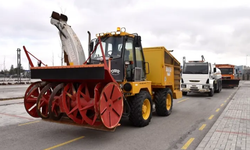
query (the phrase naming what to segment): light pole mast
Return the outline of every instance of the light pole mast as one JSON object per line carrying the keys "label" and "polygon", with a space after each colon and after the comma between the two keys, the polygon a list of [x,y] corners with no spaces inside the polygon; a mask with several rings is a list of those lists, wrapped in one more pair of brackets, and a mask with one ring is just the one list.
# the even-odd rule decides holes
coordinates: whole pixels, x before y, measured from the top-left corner
{"label": "light pole mast", "polygon": [[17,48],[17,69],[18,81],[20,84],[21,80],[20,72],[21,70],[20,71],[21,67],[21,49],[19,48]]}

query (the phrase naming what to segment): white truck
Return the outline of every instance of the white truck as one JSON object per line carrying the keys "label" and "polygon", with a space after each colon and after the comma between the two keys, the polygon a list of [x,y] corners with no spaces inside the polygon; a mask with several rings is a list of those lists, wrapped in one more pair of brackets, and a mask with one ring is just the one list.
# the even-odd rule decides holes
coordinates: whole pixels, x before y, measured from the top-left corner
{"label": "white truck", "polygon": [[183,95],[187,95],[187,93],[192,93],[190,92],[197,93],[208,93],[208,95],[212,97],[214,93],[218,93],[221,91],[222,87],[222,77],[220,69],[216,68],[217,67],[213,64],[209,62],[205,62],[204,56],[202,54],[202,60],[200,61],[192,61],[186,62],[186,58],[184,56],[183,59],[183,65],[182,72],[181,85],[182,93]]}

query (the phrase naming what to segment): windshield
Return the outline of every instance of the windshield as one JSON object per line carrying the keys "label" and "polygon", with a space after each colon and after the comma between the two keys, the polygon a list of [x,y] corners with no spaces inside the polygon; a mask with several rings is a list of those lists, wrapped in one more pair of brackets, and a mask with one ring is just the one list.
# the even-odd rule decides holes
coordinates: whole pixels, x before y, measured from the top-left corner
{"label": "windshield", "polygon": [[[101,38],[103,50],[104,50],[105,58],[108,59],[111,57],[114,58],[120,58],[121,56],[122,49],[123,43],[123,37],[117,36],[115,37],[107,37]],[[100,46],[100,44],[98,44],[96,51],[92,54],[91,59],[94,60],[101,60],[102,58],[102,54]]]}
{"label": "windshield", "polygon": [[208,74],[208,64],[206,63],[187,63],[184,65],[183,74]]}
{"label": "windshield", "polygon": [[218,68],[221,70],[221,74],[233,74],[233,68]]}

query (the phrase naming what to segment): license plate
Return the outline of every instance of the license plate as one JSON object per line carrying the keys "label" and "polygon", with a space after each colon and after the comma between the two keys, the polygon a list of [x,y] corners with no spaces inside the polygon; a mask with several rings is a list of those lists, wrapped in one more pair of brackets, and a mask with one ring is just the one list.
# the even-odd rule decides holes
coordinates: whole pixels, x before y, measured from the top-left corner
{"label": "license plate", "polygon": [[192,87],[196,87],[196,85],[192,85]]}

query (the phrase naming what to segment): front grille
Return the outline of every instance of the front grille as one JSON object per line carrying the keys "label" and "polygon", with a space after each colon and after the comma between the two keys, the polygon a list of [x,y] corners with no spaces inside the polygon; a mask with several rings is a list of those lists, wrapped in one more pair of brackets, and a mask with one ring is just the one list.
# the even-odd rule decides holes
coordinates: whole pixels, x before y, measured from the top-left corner
{"label": "front grille", "polygon": [[189,80],[189,82],[200,82],[200,80]]}
{"label": "front grille", "polygon": [[199,90],[198,87],[190,87],[190,90],[193,91],[198,91]]}
{"label": "front grille", "polygon": [[198,89],[198,87],[190,87],[190,89]]}

